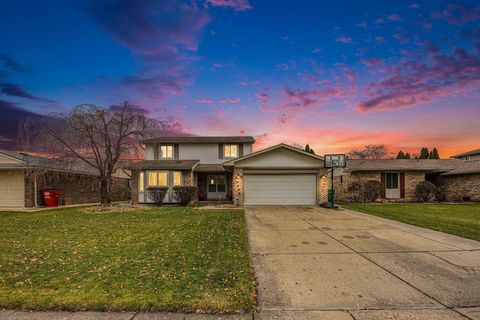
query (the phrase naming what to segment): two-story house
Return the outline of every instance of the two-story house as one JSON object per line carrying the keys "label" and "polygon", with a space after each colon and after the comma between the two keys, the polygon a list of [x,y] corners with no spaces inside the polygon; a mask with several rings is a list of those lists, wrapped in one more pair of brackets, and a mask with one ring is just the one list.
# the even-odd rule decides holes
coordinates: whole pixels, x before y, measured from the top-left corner
{"label": "two-story house", "polygon": [[198,201],[231,201],[237,205],[314,205],[320,202],[320,198],[326,194],[326,180],[322,157],[308,153],[285,144],[281,144],[252,153],[252,146],[255,141],[252,136],[196,137],[160,137],[140,141],[145,145],[146,153],[145,160],[132,164],[128,168],[132,170],[132,203],[150,203],[147,188],[153,186],[165,186],[170,189],[165,198],[164,203],[175,203],[173,187],[183,185],[198,186]]}

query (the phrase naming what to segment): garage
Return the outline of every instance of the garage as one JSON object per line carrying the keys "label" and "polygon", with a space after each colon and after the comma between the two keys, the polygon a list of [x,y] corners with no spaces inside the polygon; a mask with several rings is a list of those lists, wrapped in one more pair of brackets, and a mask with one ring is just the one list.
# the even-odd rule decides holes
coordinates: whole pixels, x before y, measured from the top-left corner
{"label": "garage", "polygon": [[244,179],[244,205],[316,205],[316,174],[245,174]]}
{"label": "garage", "polygon": [[24,179],[24,175],[22,171],[15,171],[0,171],[0,207],[24,207],[25,204],[24,199],[25,192]]}

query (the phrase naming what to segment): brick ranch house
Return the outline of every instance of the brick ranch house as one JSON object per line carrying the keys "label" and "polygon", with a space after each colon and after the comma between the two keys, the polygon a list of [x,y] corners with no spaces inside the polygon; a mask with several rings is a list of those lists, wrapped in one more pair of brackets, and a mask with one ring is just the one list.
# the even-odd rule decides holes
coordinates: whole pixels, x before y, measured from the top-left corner
{"label": "brick ranch house", "polygon": [[370,180],[380,181],[384,187],[382,198],[390,202],[416,202],[415,189],[418,183],[426,180],[435,184],[440,190],[442,201],[480,201],[480,160],[440,159],[376,159],[374,160],[347,160],[347,168],[338,171],[334,178],[334,185],[336,192],[336,199],[341,202],[347,202],[351,200],[348,188],[353,181],[364,182]]}
{"label": "brick ranch house", "polygon": [[[96,203],[100,202],[99,191],[99,182],[93,171],[82,164],[67,164],[57,160],[34,156],[25,153],[0,150],[0,208],[22,208],[42,205],[40,190],[45,189],[60,189],[65,191],[60,199],[62,205],[89,203]],[[113,201],[121,201],[130,199],[129,177],[124,172],[117,172],[113,179],[111,192]]]}

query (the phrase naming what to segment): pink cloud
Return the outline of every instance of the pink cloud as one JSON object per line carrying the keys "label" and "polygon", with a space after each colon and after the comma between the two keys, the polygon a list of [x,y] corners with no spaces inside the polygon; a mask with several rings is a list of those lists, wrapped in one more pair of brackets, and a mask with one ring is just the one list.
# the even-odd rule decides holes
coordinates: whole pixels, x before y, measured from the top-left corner
{"label": "pink cloud", "polygon": [[434,18],[446,20],[450,24],[461,25],[473,21],[480,20],[480,5],[470,6],[464,3],[452,3],[447,5],[445,9],[441,11],[435,11],[430,15]]}
{"label": "pink cloud", "polygon": [[361,60],[364,65],[371,67],[375,67],[382,63],[383,61],[383,59],[377,58],[366,58]]}
{"label": "pink cloud", "polygon": [[250,5],[249,0],[208,0],[205,2],[215,7],[223,7],[232,8],[236,11],[245,11],[254,8]]}
{"label": "pink cloud", "polygon": [[398,21],[402,18],[401,17],[398,13],[392,13],[394,14],[390,14],[387,18],[388,20],[393,21]]}
{"label": "pink cloud", "polygon": [[377,36],[376,35],[375,40],[377,43],[381,43],[385,42],[385,38],[382,36]]}
{"label": "pink cloud", "polygon": [[349,90],[339,86],[333,87],[326,87],[318,89],[293,89],[286,86],[283,89],[280,101],[274,103],[273,99],[269,93],[264,91],[256,96],[262,99],[259,108],[264,112],[272,112],[289,111],[294,112],[303,111],[323,106],[334,98],[341,99],[348,98],[351,94]]}
{"label": "pink cloud", "polygon": [[345,43],[343,44],[348,44],[352,42],[352,38],[348,36],[342,35],[344,36],[340,36],[335,39],[336,42]]}
{"label": "pink cloud", "polygon": [[196,100],[196,102],[201,103],[206,103],[211,104],[213,102],[212,99],[208,98],[203,98],[205,99],[200,99]]}
{"label": "pink cloud", "polygon": [[357,109],[364,112],[383,110],[395,110],[423,104],[435,101],[441,98],[472,90],[480,86],[480,54],[471,54],[460,48],[454,49],[452,55],[444,55],[426,45],[424,49],[427,60],[422,63],[416,59],[403,61],[389,69],[386,77],[375,83],[371,83],[364,88],[364,93],[369,99],[357,103]]}
{"label": "pink cloud", "polygon": [[221,103],[238,103],[240,102],[240,98],[223,98],[218,101]]}
{"label": "pink cloud", "polygon": [[393,35],[393,39],[394,38],[400,41],[401,44],[404,44],[409,42],[410,40],[410,36],[405,32],[401,33],[397,33]]}
{"label": "pink cloud", "polygon": [[260,85],[260,82],[258,81],[240,81],[236,84],[244,86],[255,85]]}

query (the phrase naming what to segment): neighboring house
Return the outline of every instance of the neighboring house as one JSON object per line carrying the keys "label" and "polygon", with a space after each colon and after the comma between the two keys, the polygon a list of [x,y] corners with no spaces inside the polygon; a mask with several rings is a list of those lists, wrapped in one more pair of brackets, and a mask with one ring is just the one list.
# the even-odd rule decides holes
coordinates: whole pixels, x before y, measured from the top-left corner
{"label": "neighboring house", "polygon": [[146,159],[127,167],[132,170],[132,203],[151,203],[147,190],[151,186],[166,186],[170,189],[163,202],[176,203],[173,186],[188,185],[198,187],[198,201],[231,201],[237,205],[315,205],[321,201],[322,189],[326,195],[326,181],[323,166],[323,158],[284,144],[277,145],[257,152],[252,152],[253,138],[248,136],[232,136],[228,137],[161,137],[140,141],[146,147]]}
{"label": "neighboring house", "polygon": [[337,170],[334,180],[337,201],[349,201],[351,195],[348,190],[349,185],[354,181],[364,182],[370,180],[375,180],[381,182],[383,186],[382,199],[393,202],[414,202],[418,200],[415,195],[415,187],[422,181],[430,181],[440,188],[443,200],[450,201],[461,201],[465,200],[480,201],[480,161],[468,161],[456,159],[376,159],[374,160],[347,160],[347,168]]}
{"label": "neighboring house", "polygon": [[[29,155],[25,153],[0,150],[0,208],[14,208],[33,207],[42,204],[40,189],[60,189],[64,191],[61,198],[61,204],[99,203],[99,181],[92,168],[82,163],[68,163],[59,160]],[[124,172],[119,172],[114,175],[112,183],[112,201],[130,200],[129,178]]]}
{"label": "neighboring house", "polygon": [[464,153],[452,156],[451,158],[454,158],[464,160],[480,160],[480,149],[476,149],[476,150],[469,151]]}

